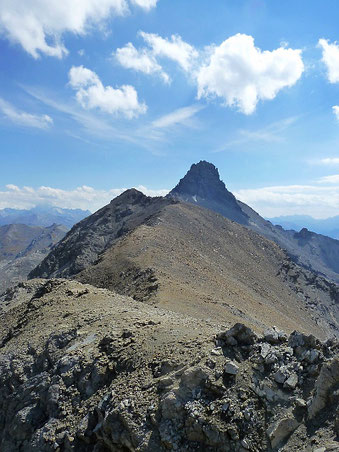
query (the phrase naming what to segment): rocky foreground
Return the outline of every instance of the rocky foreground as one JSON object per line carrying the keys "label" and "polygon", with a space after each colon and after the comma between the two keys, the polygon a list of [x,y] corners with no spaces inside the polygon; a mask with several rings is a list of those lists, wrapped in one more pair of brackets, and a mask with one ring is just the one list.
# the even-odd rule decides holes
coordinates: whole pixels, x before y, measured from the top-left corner
{"label": "rocky foreground", "polygon": [[339,422],[338,406],[339,396],[339,372],[338,343],[331,339],[324,343],[312,336],[293,331],[289,336],[273,327],[259,336],[243,324],[219,325],[144,304],[102,289],[68,280],[32,280],[7,291],[0,301],[0,451],[93,451],[97,452],[116,451],[304,451],[321,452],[338,450]]}

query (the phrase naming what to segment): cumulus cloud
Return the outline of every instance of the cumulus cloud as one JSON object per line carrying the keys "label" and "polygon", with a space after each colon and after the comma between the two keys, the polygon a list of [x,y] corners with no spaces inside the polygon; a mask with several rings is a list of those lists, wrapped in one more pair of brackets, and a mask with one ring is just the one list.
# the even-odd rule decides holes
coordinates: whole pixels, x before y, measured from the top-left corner
{"label": "cumulus cloud", "polygon": [[73,66],[69,72],[69,81],[70,85],[76,92],[76,99],[84,109],[92,109],[97,108],[106,113],[113,114],[121,114],[130,119],[146,112],[147,106],[143,103],[139,103],[137,93],[134,87],[129,85],[123,85],[117,89],[110,86],[104,86],[96,73],[82,66]]}
{"label": "cumulus cloud", "polygon": [[211,53],[208,62],[201,66],[197,77],[198,89],[198,98],[220,97],[228,107],[236,107],[245,114],[254,113],[257,103],[261,100],[270,100],[276,97],[279,91],[284,88],[293,86],[300,78],[304,70],[304,66],[301,56],[301,50],[297,50],[281,47],[273,51],[263,51],[255,46],[253,36],[238,34],[229,38],[219,45],[211,47]]}
{"label": "cumulus cloud", "polygon": [[339,45],[336,43],[330,44],[328,40],[324,39],[320,39],[318,44],[322,49],[322,61],[326,66],[328,79],[330,83],[339,83]]}
{"label": "cumulus cloud", "polygon": [[199,55],[198,51],[194,47],[187,43],[178,35],[173,35],[168,39],[152,33],[147,33],[142,31],[138,33],[144,40],[147,46],[137,50],[130,42],[123,47],[116,50],[115,55],[119,63],[126,68],[142,72],[146,74],[159,74],[166,83],[170,83],[170,77],[163,69],[158,60],[161,58],[166,58],[175,62],[186,72],[191,70]]}
{"label": "cumulus cloud", "polygon": [[[42,186],[38,188],[26,187],[19,187],[10,183],[6,189],[0,192],[0,209],[6,208],[29,209],[38,205],[49,205],[57,207],[70,208],[76,208],[87,209],[93,212],[107,204],[114,198],[126,190],[126,188],[113,188],[109,190],[98,190],[85,185],[72,190],[64,190],[50,187]],[[164,189],[156,190],[152,190],[142,186],[134,187],[148,196],[165,196],[169,190]]]}
{"label": "cumulus cloud", "polygon": [[170,80],[169,76],[163,70],[160,64],[156,60],[155,56],[147,49],[142,49],[138,50],[134,47],[132,43],[128,43],[127,45],[121,48],[118,48],[115,55],[119,63],[124,67],[128,69],[131,69],[142,72],[146,74],[151,74],[158,73],[163,79],[167,84]]}
{"label": "cumulus cloud", "polygon": [[194,59],[198,57],[198,51],[192,46],[186,42],[178,35],[172,35],[170,39],[164,38],[156,34],[150,33],[140,32],[140,35],[150,47],[154,56],[165,57],[172,60],[176,62],[181,66],[183,70],[188,71],[191,69]]}
{"label": "cumulus cloud", "polygon": [[142,8],[146,10],[149,10],[155,7],[158,1],[159,0],[132,0],[132,4],[133,3]]}
{"label": "cumulus cloud", "polygon": [[[47,0],[0,0],[0,32],[13,43],[19,44],[36,59],[42,54],[60,58],[68,53],[62,41],[63,33],[68,32],[83,35],[92,28],[100,26],[104,20],[112,16],[122,16],[128,13],[129,9],[127,0]],[[157,0],[132,0],[132,3],[146,10],[156,7]]]}
{"label": "cumulus cloud", "polygon": [[284,215],[290,215],[301,214],[313,216],[315,218],[327,218],[333,216],[339,209],[339,176],[336,185],[321,186],[317,185],[300,185],[278,186],[265,187],[254,189],[244,189],[233,192],[236,197],[243,202],[249,205],[257,211],[263,216],[269,218]]}
{"label": "cumulus cloud", "polygon": [[5,117],[14,123],[20,126],[30,127],[42,129],[47,129],[54,123],[51,117],[47,115],[36,115],[29,113],[23,111],[16,108],[8,102],[1,98],[0,99],[0,110]]}

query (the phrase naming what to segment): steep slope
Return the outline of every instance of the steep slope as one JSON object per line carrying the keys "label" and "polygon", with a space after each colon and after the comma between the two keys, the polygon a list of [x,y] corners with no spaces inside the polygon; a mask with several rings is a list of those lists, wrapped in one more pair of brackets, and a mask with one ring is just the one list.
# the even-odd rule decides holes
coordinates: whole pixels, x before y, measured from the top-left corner
{"label": "steep slope", "polygon": [[320,343],[315,337],[294,332],[289,336],[273,328],[258,336],[240,323],[228,330],[224,326],[139,303],[105,290],[67,280],[33,280],[19,285],[0,300],[0,319],[3,326],[0,331],[0,451],[51,452],[55,451],[80,452],[165,452],[169,450],[193,452],[287,452],[338,451],[339,420],[338,403],[339,366],[337,342]]}
{"label": "steep slope", "polygon": [[232,220],[244,225],[256,232],[272,240],[288,252],[295,262],[334,281],[339,284],[339,241],[316,233],[306,234],[302,231],[301,236],[294,231],[285,231],[282,227],[276,226],[263,218],[247,205],[237,200],[226,188],[220,180],[218,171],[213,164],[202,161],[197,164],[193,164],[185,176],[175,188],[170,192],[168,196],[205,207],[215,211]]}
{"label": "steep slope", "polygon": [[96,262],[100,254],[110,247],[122,236],[135,228],[144,222],[151,216],[157,213],[164,206],[172,203],[175,201],[159,197],[155,198],[147,197],[140,192],[134,189],[130,189],[111,201],[108,205],[104,207],[75,225],[47,258],[43,260],[39,266],[30,273],[30,278],[39,277],[69,277],[74,275]]}
{"label": "steep slope", "polygon": [[225,184],[220,180],[217,168],[213,165],[205,161],[201,161],[200,163],[192,165],[185,177],[181,179],[175,188],[170,192],[170,196],[178,199],[205,207],[215,211],[221,214],[227,218],[247,226],[249,219],[239,206],[236,199],[232,193],[227,190]]}
{"label": "steep slope", "polygon": [[91,212],[87,210],[75,209],[67,209],[45,205],[40,205],[28,210],[24,210],[7,208],[0,210],[0,225],[17,224],[25,224],[31,226],[40,226],[47,227],[55,223],[63,225],[70,229],[75,223],[80,221],[87,216],[91,214]]}
{"label": "steep slope", "polygon": [[37,266],[41,261],[50,251],[53,246],[62,239],[67,231],[67,227],[54,224],[48,227],[30,226],[22,224],[10,224],[12,225],[0,226],[0,293],[8,287],[20,281],[25,280],[29,272]]}
{"label": "steep slope", "polygon": [[148,301],[169,309],[199,318],[209,318],[214,321],[221,320],[227,324],[241,319],[256,329],[275,324],[288,331],[298,328],[324,337],[338,332],[338,312],[339,292],[338,287],[302,270],[293,264],[278,246],[262,237],[210,210],[164,198],[148,198],[133,189],[113,200],[109,205],[75,226],[30,275],[30,277],[71,277],[83,282],[113,290],[141,301]]}

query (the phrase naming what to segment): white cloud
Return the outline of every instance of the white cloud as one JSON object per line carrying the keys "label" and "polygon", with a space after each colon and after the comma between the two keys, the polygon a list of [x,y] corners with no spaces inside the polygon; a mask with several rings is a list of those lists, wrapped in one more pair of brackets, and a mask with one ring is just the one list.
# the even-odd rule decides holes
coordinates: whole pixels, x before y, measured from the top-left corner
{"label": "white cloud", "polygon": [[212,46],[209,61],[200,68],[197,78],[198,88],[198,98],[221,97],[226,105],[231,107],[235,106],[242,112],[246,114],[253,113],[259,100],[272,100],[282,88],[293,86],[301,76],[304,70],[304,66],[301,56],[301,50],[297,50],[281,47],[273,51],[263,51],[255,46],[253,36],[238,34],[227,39],[219,46]]}
{"label": "white cloud", "polygon": [[156,128],[165,128],[173,126],[180,124],[188,126],[193,126],[192,117],[200,111],[204,107],[199,105],[192,105],[192,106],[181,108],[174,111],[157,119],[157,120],[153,121],[152,126]]}
{"label": "white cloud", "polygon": [[338,165],[339,163],[339,158],[335,157],[330,157],[332,158],[324,158],[319,160],[319,163],[325,165]]}
{"label": "white cloud", "polygon": [[181,66],[183,70],[188,71],[190,70],[194,61],[199,55],[197,51],[194,47],[182,40],[182,38],[178,35],[172,35],[170,39],[164,38],[156,34],[150,33],[146,33],[141,31],[139,34],[145,41],[149,45],[152,50],[152,55],[160,57],[165,57],[172,60],[176,62]]}
{"label": "white cloud", "polygon": [[[83,35],[91,29],[100,27],[105,20],[112,16],[122,16],[128,14],[129,10],[127,0],[27,0],[0,0],[0,32],[13,43],[19,44],[36,59],[42,54],[60,58],[68,53],[62,41],[62,35],[66,32]],[[157,0],[132,0],[133,4],[148,10],[156,6]]]}
{"label": "white cloud", "polygon": [[121,48],[118,48],[115,55],[119,63],[124,67],[128,69],[131,69],[142,72],[146,74],[151,74],[158,73],[163,79],[167,83],[169,83],[170,79],[168,75],[163,70],[161,66],[156,61],[155,57],[149,49],[142,49],[138,50],[134,47],[132,43],[128,43],[127,45]]}
{"label": "white cloud", "polygon": [[164,38],[156,34],[140,31],[139,34],[144,40],[148,46],[137,50],[132,43],[128,43],[123,47],[116,50],[115,55],[119,63],[126,68],[142,72],[146,74],[159,74],[166,83],[170,83],[170,77],[163,69],[158,60],[160,58],[166,58],[176,62],[185,72],[190,71],[196,62],[199,55],[198,51],[191,45],[183,41],[179,35],[172,35],[170,39]]}
{"label": "white cloud", "polygon": [[328,175],[330,176],[325,176],[319,179],[318,182],[318,183],[325,184],[339,184],[339,175]]}
{"label": "white cloud", "polygon": [[[0,192],[0,209],[7,208],[28,209],[40,204],[46,204],[57,207],[70,208],[76,208],[87,209],[93,212],[107,204],[114,198],[126,190],[126,188],[113,188],[109,190],[98,190],[85,185],[72,190],[64,190],[50,187],[42,186],[38,188],[26,187],[19,187],[10,183],[6,189]],[[141,185],[134,188],[141,191],[148,196],[164,196],[170,191],[165,189],[155,190],[149,189]]]}
{"label": "white cloud", "polygon": [[326,65],[327,69],[327,73],[328,79],[330,83],[339,83],[339,45],[335,43],[329,44],[328,40],[320,39],[318,44],[322,49],[322,62]]}
{"label": "white cloud", "polygon": [[333,106],[332,108],[333,112],[335,115],[337,120],[339,121],[339,106]]}
{"label": "white cloud", "polygon": [[14,123],[21,126],[45,129],[49,128],[53,123],[53,121],[51,117],[47,115],[36,115],[25,112],[20,110],[16,108],[8,102],[0,98],[0,110],[4,116]]}
{"label": "white cloud", "polygon": [[267,218],[284,215],[292,215],[299,214],[310,215],[316,218],[327,218],[332,216],[339,211],[339,184],[337,185],[322,186],[312,185],[300,185],[278,186],[265,187],[254,189],[244,189],[232,192],[240,200],[251,206],[263,216]]}
{"label": "white cloud", "polygon": [[142,8],[146,10],[149,10],[155,7],[158,1],[158,0],[132,0],[132,4],[133,3]]}
{"label": "white cloud", "polygon": [[229,141],[224,144],[213,152],[221,152],[233,147],[255,142],[271,143],[275,143],[284,141],[284,132],[298,120],[298,117],[294,116],[294,117],[285,118],[281,120],[273,122],[267,126],[259,129],[253,130],[241,129],[237,131],[239,138]]}
{"label": "white cloud", "polygon": [[114,88],[110,86],[104,86],[100,80],[96,73],[82,66],[77,67],[73,66],[69,72],[69,78],[71,87],[76,90],[76,99],[83,108],[88,109],[97,108],[104,112],[111,114],[121,114],[130,119],[146,112],[147,106],[143,103],[139,103],[137,93],[134,87],[129,85],[123,85],[119,88]]}

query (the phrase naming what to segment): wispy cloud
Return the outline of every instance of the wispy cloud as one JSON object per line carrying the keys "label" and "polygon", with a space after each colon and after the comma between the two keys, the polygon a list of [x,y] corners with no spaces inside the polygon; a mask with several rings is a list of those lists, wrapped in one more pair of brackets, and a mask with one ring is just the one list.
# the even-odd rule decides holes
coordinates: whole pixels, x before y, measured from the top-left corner
{"label": "wispy cloud", "polygon": [[[72,129],[71,135],[75,138],[86,142],[88,138],[112,142],[125,142],[133,144],[154,154],[161,154],[161,144],[166,143],[176,134],[182,133],[184,127],[196,127],[198,123],[194,117],[205,106],[195,105],[181,108],[151,121],[147,121],[147,119],[140,120],[131,127],[130,120],[120,119],[112,119],[109,115],[98,112],[90,112],[79,107],[76,102],[64,101],[58,99],[51,93],[45,92],[40,89],[32,87],[22,86],[26,93],[27,93],[35,99],[60,113],[66,121],[70,119],[74,121],[80,126],[79,130]],[[70,127],[69,123],[63,132],[69,134]]]}
{"label": "wispy cloud", "polygon": [[339,174],[335,175],[331,175],[322,177],[316,182],[323,184],[339,184]]}
{"label": "wispy cloud", "polygon": [[[136,142],[131,133],[129,133],[127,127],[125,133],[123,128],[115,126],[112,121],[108,120],[106,115],[96,114],[88,112],[83,110],[74,103],[66,102],[54,98],[53,94],[45,92],[33,87],[22,87],[27,93],[40,102],[50,107],[79,124],[83,132],[90,136],[105,140],[118,140],[136,143]],[[79,134],[73,132],[73,135],[76,139]],[[118,121],[114,121],[115,124]]]}
{"label": "wispy cloud", "polygon": [[312,163],[317,164],[329,166],[334,165],[339,165],[339,157],[326,157],[328,158],[323,158],[318,160],[312,161]]}
{"label": "wispy cloud", "polygon": [[[107,204],[114,198],[126,190],[126,188],[113,188],[109,190],[100,190],[84,185],[71,190],[65,190],[51,187],[43,186],[35,188],[25,186],[19,187],[13,184],[7,184],[5,190],[0,191],[0,209],[7,208],[28,209],[42,204],[46,204],[57,207],[72,208],[78,208],[87,209],[93,212]],[[165,189],[154,190],[141,186],[134,187],[149,196],[163,196],[167,194],[169,190]]]}
{"label": "wispy cloud", "polygon": [[46,129],[53,125],[53,121],[51,117],[47,115],[37,115],[25,112],[13,106],[13,105],[1,98],[0,99],[0,110],[7,119],[16,124],[20,126],[30,127],[42,129]]}
{"label": "wispy cloud", "polygon": [[152,122],[152,126],[156,128],[166,128],[181,124],[190,127],[194,127],[195,123],[192,120],[193,116],[194,116],[205,107],[201,105],[193,105],[178,109],[172,112],[157,119]]}
{"label": "wispy cloud", "polygon": [[273,143],[277,142],[281,142],[285,140],[284,133],[287,129],[298,121],[299,117],[297,116],[286,118],[272,123],[265,127],[260,129],[254,130],[241,129],[237,131],[238,138],[225,143],[213,152],[222,152],[234,147],[244,145],[248,143],[255,142]]}

